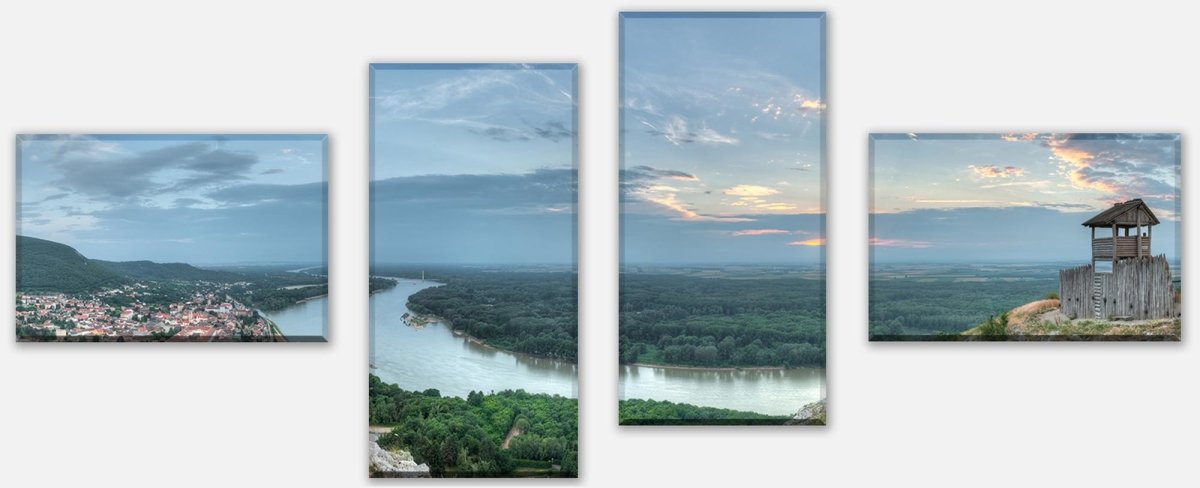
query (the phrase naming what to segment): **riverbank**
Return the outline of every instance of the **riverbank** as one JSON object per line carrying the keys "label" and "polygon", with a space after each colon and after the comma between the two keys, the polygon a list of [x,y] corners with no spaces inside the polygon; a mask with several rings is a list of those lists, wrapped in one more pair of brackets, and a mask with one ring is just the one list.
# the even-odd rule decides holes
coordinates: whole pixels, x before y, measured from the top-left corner
{"label": "riverbank", "polygon": [[260,316],[268,323],[271,337],[273,342],[289,342],[286,336],[274,321],[265,317],[260,312]]}
{"label": "riverbank", "polygon": [[804,366],[793,368],[778,366],[762,366],[740,367],[706,367],[700,366],[678,365],[658,364],[637,362],[635,363],[625,363],[620,365],[661,369],[696,371],[714,371],[727,372],[750,371],[765,371],[772,372],[816,368],[819,366]]}
{"label": "riverbank", "polygon": [[576,361],[570,361],[565,359],[528,353],[504,348],[490,343],[454,327],[452,322],[442,317],[431,314],[419,314],[410,312],[410,317],[420,317],[423,321],[419,326],[415,325],[410,325],[407,320],[404,325],[416,328],[421,328],[432,323],[439,323],[447,327],[451,333],[456,337],[461,338],[471,343],[481,347],[513,355],[539,360],[547,360],[567,364],[576,365]]}

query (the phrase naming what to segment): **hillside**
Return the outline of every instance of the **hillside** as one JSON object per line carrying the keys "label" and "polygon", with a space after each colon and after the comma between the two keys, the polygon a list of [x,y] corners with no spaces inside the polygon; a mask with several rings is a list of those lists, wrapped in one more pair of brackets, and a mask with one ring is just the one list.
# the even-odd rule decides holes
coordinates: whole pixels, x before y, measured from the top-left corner
{"label": "hillside", "polygon": [[71,247],[60,243],[26,236],[16,236],[16,287],[18,291],[29,292],[53,292],[74,293],[94,290],[124,283],[126,280],[123,276],[88,259]]}
{"label": "hillside", "polygon": [[92,260],[92,262],[128,278],[136,280],[165,281],[171,281],[176,280],[185,281],[235,282],[244,280],[245,276],[237,273],[202,269],[185,263],[156,263],[149,261],[139,261],[117,262],[98,260]]}
{"label": "hillside", "polygon": [[156,263],[149,261],[117,262],[89,259],[70,246],[47,240],[24,236],[17,236],[17,290],[25,292],[51,292],[74,293],[92,291],[133,281],[189,281],[232,282],[246,280],[246,276],[238,273],[203,269],[184,263]]}
{"label": "hillside", "polygon": [[1179,318],[1116,321],[1095,319],[1070,319],[1059,310],[1060,303],[1058,299],[1045,299],[1031,302],[989,319],[979,325],[964,332],[959,336],[964,340],[997,340],[1001,341],[1046,340],[1149,340],[1179,341],[1181,336],[1181,322]]}

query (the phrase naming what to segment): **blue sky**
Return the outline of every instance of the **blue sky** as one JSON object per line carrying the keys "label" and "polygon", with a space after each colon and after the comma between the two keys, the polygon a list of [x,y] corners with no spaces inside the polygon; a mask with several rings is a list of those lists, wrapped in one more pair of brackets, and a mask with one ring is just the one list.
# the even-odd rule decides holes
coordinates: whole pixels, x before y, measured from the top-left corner
{"label": "blue sky", "polygon": [[70,245],[89,258],[120,261],[139,260],[204,264],[294,262],[325,263],[325,136],[311,135],[256,136],[252,135],[26,135],[18,137],[18,234],[47,239]]}
{"label": "blue sky", "polygon": [[823,16],[804,14],[622,14],[621,79],[623,258],[625,263],[730,263],[735,262],[818,263],[822,256],[822,151],[825,112]]}
{"label": "blue sky", "polygon": [[878,134],[872,136],[873,224],[871,243],[875,259],[882,261],[971,261],[1020,260],[1031,261],[1088,260],[1090,231],[1079,224],[1115,203],[1141,197],[1162,222],[1153,229],[1153,252],[1177,259],[1180,157],[1178,134],[1098,134],[1000,133],[996,134]]}
{"label": "blue sky", "polygon": [[372,246],[375,263],[569,264],[574,262],[576,182],[575,157],[576,70],[574,65],[452,65],[372,65]]}

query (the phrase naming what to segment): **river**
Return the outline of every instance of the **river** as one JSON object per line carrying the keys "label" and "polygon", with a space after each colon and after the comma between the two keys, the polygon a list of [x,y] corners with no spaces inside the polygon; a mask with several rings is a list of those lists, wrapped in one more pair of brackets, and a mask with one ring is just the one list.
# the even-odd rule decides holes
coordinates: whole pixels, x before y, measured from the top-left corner
{"label": "river", "polygon": [[327,340],[327,330],[328,296],[322,296],[298,303],[281,310],[270,312],[260,312],[260,314],[274,322],[289,342],[323,342]]}
{"label": "river", "polygon": [[401,320],[402,315],[408,312],[407,303],[409,296],[425,288],[441,285],[435,282],[400,278],[395,287],[373,294],[370,299],[371,311],[371,372],[385,381],[409,390],[437,389],[444,395],[464,397],[471,391],[493,391],[523,389],[532,393],[546,393],[578,398],[577,367],[571,363],[506,352],[472,342],[455,335],[445,324],[433,323],[420,328],[406,326]]}
{"label": "river", "polygon": [[725,408],[774,415],[794,414],[804,405],[825,398],[824,369],[806,368],[779,370],[730,370],[663,368],[643,366],[621,365],[619,377],[619,399],[655,399],[711,407]]}
{"label": "river", "polygon": [[[507,389],[524,389],[529,392],[556,394],[574,398],[578,397],[577,369],[575,364],[508,352],[475,343],[455,335],[445,324],[433,323],[420,328],[405,326],[400,317],[408,312],[407,303],[410,295],[440,283],[401,278],[395,287],[371,295],[371,372],[385,381],[409,390],[437,389],[444,395],[465,397],[469,391],[497,391]],[[646,398],[779,415],[794,413],[804,405],[824,398],[824,370],[811,368],[780,370],[719,370],[659,368],[640,366],[620,366],[619,398]]]}

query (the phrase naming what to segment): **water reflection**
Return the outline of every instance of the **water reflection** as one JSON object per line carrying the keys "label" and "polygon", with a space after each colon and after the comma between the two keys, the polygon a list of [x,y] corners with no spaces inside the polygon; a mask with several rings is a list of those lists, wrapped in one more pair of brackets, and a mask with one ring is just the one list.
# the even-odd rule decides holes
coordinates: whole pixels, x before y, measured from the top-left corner
{"label": "water reflection", "polygon": [[824,370],[817,368],[758,370],[657,368],[644,366],[622,365],[620,369],[619,395],[621,399],[652,399],[686,403],[703,406],[726,408],[776,415],[795,413],[800,407],[824,397]]}

